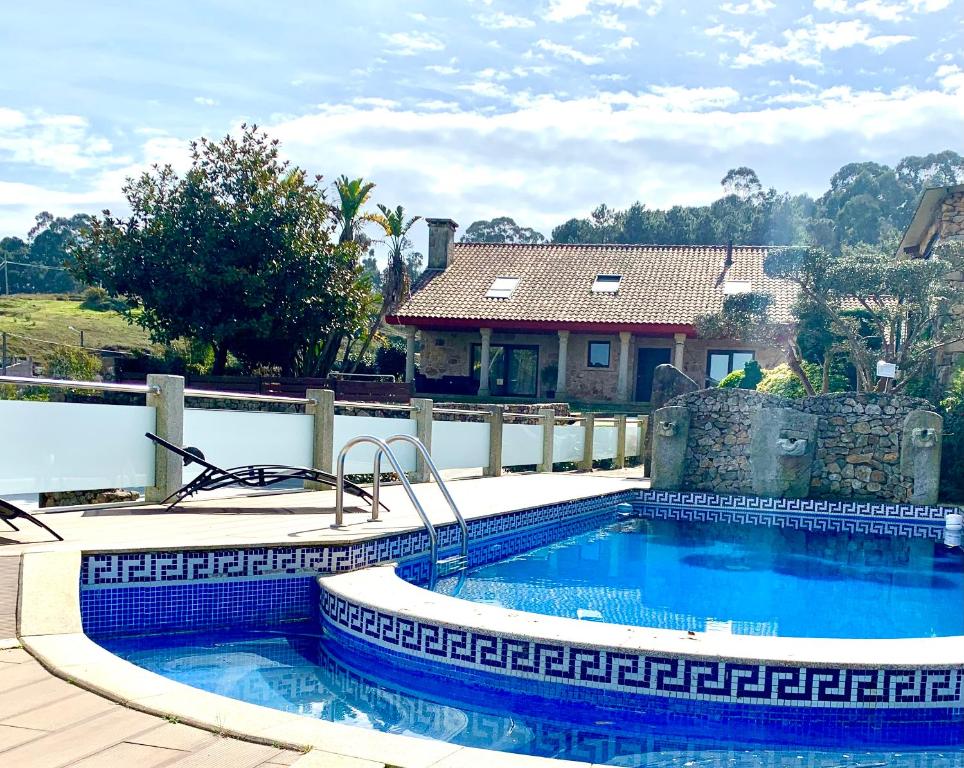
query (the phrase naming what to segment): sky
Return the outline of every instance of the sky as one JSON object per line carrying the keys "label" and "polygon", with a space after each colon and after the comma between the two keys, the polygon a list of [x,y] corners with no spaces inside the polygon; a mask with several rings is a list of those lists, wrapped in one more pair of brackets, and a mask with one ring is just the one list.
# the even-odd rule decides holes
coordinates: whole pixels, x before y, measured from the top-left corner
{"label": "sky", "polygon": [[[453,218],[464,228],[474,220],[508,215],[545,233],[572,216],[584,216],[602,201],[619,209],[639,200],[651,207],[707,203],[721,195],[720,180],[730,167],[751,166],[767,187],[819,195],[840,165],[865,159],[894,165],[903,156],[951,149],[964,153],[964,0],[537,0],[274,0],[167,0],[163,3],[123,0],[20,2],[0,0],[0,235],[25,235],[36,213],[124,212],[123,181],[158,162],[184,169],[191,139],[223,136],[248,120],[280,140],[284,157],[329,181],[342,173],[375,181],[374,200],[421,216]],[[421,224],[412,237],[423,250],[427,236]]]}

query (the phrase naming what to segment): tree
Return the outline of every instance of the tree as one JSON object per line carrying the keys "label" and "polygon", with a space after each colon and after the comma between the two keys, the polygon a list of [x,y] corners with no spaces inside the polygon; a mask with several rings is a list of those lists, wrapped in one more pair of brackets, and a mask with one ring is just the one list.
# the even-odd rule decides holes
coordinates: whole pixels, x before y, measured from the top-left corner
{"label": "tree", "polygon": [[411,228],[421,217],[417,216],[406,219],[404,210],[401,204],[392,210],[379,203],[380,214],[373,218],[382,228],[389,242],[389,263],[383,277],[381,306],[376,318],[371,322],[368,333],[357,355],[351,370],[355,371],[367,351],[379,327],[385,316],[396,309],[409,294],[411,283],[405,262],[404,253],[408,233]]}
{"label": "tree", "polygon": [[[26,241],[18,237],[8,237],[0,240],[0,261],[14,262],[8,266],[6,275],[11,293],[63,293],[78,290],[78,285],[68,270],[71,260],[70,249],[90,222],[90,217],[85,214],[76,214],[68,218],[55,216],[45,211],[37,215]],[[5,283],[0,288],[6,289]]]}
{"label": "tree", "polygon": [[938,153],[934,153],[923,156],[909,156],[902,159],[896,167],[896,174],[899,181],[911,188],[918,194],[922,193],[925,188],[935,186],[950,186],[964,182],[964,157],[957,153],[949,150]]}
{"label": "tree", "polygon": [[154,341],[169,342],[182,336],[211,344],[214,350],[213,373],[223,373],[229,351],[248,366],[275,365],[285,372],[323,376],[322,351],[327,335],[355,327],[359,323],[363,295],[358,283],[357,244],[334,242],[330,207],[325,201],[319,177],[309,182],[304,171],[279,160],[278,144],[254,126],[243,125],[239,139],[228,135],[218,143],[205,139],[191,145],[192,168],[180,178],[170,166],[156,167],[123,186],[132,215],[124,220],[107,212],[92,221],[89,232],[74,249],[78,276],[128,300],[127,318],[149,330]]}
{"label": "tree", "polygon": [[[825,320],[827,331],[841,340],[839,344],[855,371],[858,389],[870,391],[899,391],[933,365],[937,352],[947,345],[964,339],[964,319],[954,308],[964,303],[964,292],[958,283],[945,279],[948,273],[961,267],[962,247],[951,243],[939,246],[932,258],[925,260],[894,257],[894,243],[888,245],[844,247],[839,253],[813,247],[781,249],[771,252],[763,265],[767,276],[791,281],[799,288],[803,302],[797,306],[796,313],[799,319],[803,307]],[[896,381],[876,376],[876,363],[880,359],[896,363],[901,375]]]}
{"label": "tree", "polygon": [[360,178],[350,180],[343,174],[335,181],[335,188],[339,198],[339,205],[332,207],[332,214],[336,222],[341,228],[339,243],[356,242],[357,229],[361,223],[373,220],[373,215],[363,212],[363,208],[376,184],[370,182],[366,183]]}
{"label": "tree", "polygon": [[460,241],[470,243],[536,244],[545,242],[545,237],[539,232],[531,228],[519,226],[511,217],[498,217],[490,220],[481,220],[473,222],[465,231]]}
{"label": "tree", "polygon": [[729,170],[720,182],[727,196],[732,195],[745,202],[757,199],[762,193],[762,185],[756,173],[753,169],[745,166]]}

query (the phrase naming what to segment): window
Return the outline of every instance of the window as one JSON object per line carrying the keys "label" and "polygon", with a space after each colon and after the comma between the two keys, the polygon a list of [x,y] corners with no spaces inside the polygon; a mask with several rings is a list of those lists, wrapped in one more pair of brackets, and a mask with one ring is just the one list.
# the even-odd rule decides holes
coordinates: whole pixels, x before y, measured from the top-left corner
{"label": "window", "polygon": [[609,275],[599,274],[596,277],[592,287],[592,293],[617,293],[621,279],[621,275]]}
{"label": "window", "polygon": [[[527,396],[532,397],[537,395],[539,362],[538,346],[528,345],[501,345],[491,344],[488,376],[490,394],[495,395]],[[472,344],[470,374],[475,381],[479,381],[482,374],[481,367],[481,344]]]}
{"label": "window", "polygon": [[610,364],[611,345],[609,341],[590,341],[588,344],[588,353],[587,366],[591,368],[608,368]]}
{"label": "window", "polygon": [[754,360],[754,352],[742,350],[724,351],[710,350],[708,354],[707,363],[707,383],[711,386],[717,385],[721,380],[734,371],[742,370],[747,362]]}
{"label": "window", "polygon": [[497,277],[494,281],[486,294],[486,298],[509,299],[519,283],[519,278],[511,277]]}
{"label": "window", "polygon": [[745,281],[725,280],[723,286],[724,295],[733,295],[746,294],[751,292],[751,281]]}

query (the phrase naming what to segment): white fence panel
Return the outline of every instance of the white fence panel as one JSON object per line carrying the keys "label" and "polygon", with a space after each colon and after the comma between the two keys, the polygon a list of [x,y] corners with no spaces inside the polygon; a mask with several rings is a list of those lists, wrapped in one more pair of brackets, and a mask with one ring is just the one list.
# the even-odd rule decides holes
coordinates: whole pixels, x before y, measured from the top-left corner
{"label": "white fence panel", "polygon": [[[350,439],[363,435],[370,435],[382,439],[399,434],[416,435],[416,422],[411,419],[397,419],[391,418],[336,415],[334,419],[334,450],[333,455],[336,462],[339,452]],[[362,444],[352,448],[347,457],[345,467],[348,474],[372,474],[375,446]],[[397,443],[392,445],[393,451],[405,472],[415,471],[415,447],[402,443]],[[383,472],[392,471],[390,463],[383,458],[381,467]]]}
{"label": "white fence panel", "polygon": [[112,488],[136,488],[154,485],[154,445],[143,435],[155,429],[155,409],[144,406],[128,406],[20,401],[0,401],[0,494],[12,494]]}
{"label": "white fence panel", "polygon": [[486,423],[435,421],[432,426],[432,459],[440,469],[487,467],[489,460],[490,434],[490,425]]}
{"label": "white fence panel", "polygon": [[583,459],[585,432],[585,427],[581,425],[558,425],[554,427],[553,442],[553,462],[577,462]]}
{"label": "white fence panel", "polygon": [[604,425],[600,426],[596,425],[594,429],[593,438],[593,459],[595,460],[615,458],[617,446],[617,431],[615,426]]}
{"label": "white fence panel", "polygon": [[[184,409],[184,445],[198,447],[210,462],[225,468],[253,464],[281,464],[310,467],[313,459],[312,443],[313,417],[303,414],[291,414],[204,409]],[[184,469],[184,482],[197,476],[202,471],[193,464]]]}
{"label": "white fence panel", "polygon": [[505,424],[503,428],[502,461],[503,466],[531,465],[538,464],[542,461],[542,448],[543,444],[542,425]]}
{"label": "white fence panel", "polygon": [[630,422],[627,424],[625,448],[625,455],[628,457],[636,457],[639,453],[639,431],[638,422]]}

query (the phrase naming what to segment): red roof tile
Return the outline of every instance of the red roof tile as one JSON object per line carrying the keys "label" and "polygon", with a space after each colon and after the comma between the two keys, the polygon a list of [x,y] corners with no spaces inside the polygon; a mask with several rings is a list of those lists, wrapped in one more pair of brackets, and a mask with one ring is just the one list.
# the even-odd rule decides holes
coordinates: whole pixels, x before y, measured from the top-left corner
{"label": "red roof tile", "polygon": [[[699,315],[722,309],[724,281],[748,281],[753,292],[767,292],[774,296],[774,320],[790,321],[789,311],[796,294],[793,284],[768,278],[762,273],[766,247],[733,247],[731,264],[724,274],[727,246],[579,245],[520,245],[455,243],[446,270],[428,270],[418,282],[411,298],[400,307],[391,321],[403,324],[428,325],[437,320],[593,324],[692,326]],[[520,282],[509,299],[485,298],[496,277],[518,277]],[[591,287],[598,274],[618,274],[622,277],[617,294],[592,293]]]}

